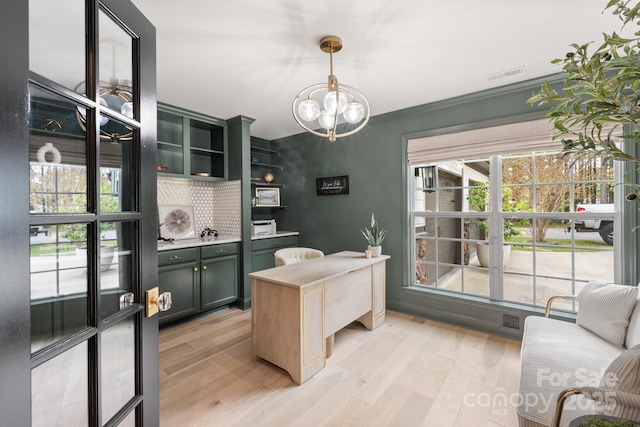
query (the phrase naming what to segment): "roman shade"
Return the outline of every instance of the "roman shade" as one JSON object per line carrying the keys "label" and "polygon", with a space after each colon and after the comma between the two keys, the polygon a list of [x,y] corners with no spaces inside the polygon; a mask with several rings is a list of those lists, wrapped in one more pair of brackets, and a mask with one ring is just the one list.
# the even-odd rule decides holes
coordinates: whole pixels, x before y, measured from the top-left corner
{"label": "roman shade", "polygon": [[562,149],[560,140],[552,140],[553,127],[548,118],[542,119],[464,131],[413,139],[409,140],[407,152],[409,163],[415,165],[444,161],[458,160],[471,157],[475,158],[508,153],[510,154],[526,152],[555,151]]}

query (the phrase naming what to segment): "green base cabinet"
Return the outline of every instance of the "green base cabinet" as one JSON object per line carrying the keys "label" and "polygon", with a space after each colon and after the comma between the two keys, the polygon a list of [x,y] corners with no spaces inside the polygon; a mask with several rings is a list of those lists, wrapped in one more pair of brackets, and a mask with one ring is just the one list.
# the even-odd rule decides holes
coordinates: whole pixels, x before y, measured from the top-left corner
{"label": "green base cabinet", "polygon": [[258,271],[275,267],[274,253],[278,250],[287,247],[294,247],[298,245],[298,236],[286,236],[284,237],[278,237],[254,240],[252,242],[252,272]]}
{"label": "green base cabinet", "polygon": [[172,292],[172,306],[170,310],[160,313],[160,323],[162,324],[182,319],[198,313],[232,303],[237,299],[238,268],[237,243],[224,244],[173,250],[162,251],[158,253],[159,273],[159,292]]}
{"label": "green base cabinet", "polygon": [[234,302],[237,298],[237,279],[238,269],[237,246],[234,242],[234,244],[211,246],[213,247],[202,248],[201,257],[201,275],[200,279],[201,301],[201,309],[206,310],[216,308]]}
{"label": "green base cabinet", "polygon": [[167,322],[198,313],[200,309],[199,276],[199,252],[198,248],[191,248],[187,249],[183,249],[159,252],[158,255],[159,271],[158,276],[159,292],[171,292],[172,298],[172,306],[170,310],[164,312],[160,312],[160,323]]}

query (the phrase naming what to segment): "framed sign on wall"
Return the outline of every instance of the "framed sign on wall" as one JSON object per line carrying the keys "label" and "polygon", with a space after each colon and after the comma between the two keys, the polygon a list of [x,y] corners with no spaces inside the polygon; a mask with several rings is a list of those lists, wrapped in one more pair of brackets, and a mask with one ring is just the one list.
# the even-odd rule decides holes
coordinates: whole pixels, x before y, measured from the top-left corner
{"label": "framed sign on wall", "polygon": [[316,178],[316,185],[317,195],[338,195],[349,194],[349,178],[348,174],[343,176],[326,177]]}

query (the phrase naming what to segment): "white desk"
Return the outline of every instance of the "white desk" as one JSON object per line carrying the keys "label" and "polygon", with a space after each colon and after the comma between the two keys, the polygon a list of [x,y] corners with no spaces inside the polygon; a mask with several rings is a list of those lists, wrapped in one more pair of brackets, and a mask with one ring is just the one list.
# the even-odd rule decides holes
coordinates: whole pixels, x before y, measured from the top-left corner
{"label": "white desk", "polygon": [[326,359],[331,353],[334,333],[354,321],[361,323],[371,331],[385,321],[385,261],[390,257],[385,255],[375,258],[365,259],[363,253],[345,251],[310,260],[260,271],[249,274],[252,279],[252,332],[253,354],[286,370],[297,384],[301,384],[324,367]]}

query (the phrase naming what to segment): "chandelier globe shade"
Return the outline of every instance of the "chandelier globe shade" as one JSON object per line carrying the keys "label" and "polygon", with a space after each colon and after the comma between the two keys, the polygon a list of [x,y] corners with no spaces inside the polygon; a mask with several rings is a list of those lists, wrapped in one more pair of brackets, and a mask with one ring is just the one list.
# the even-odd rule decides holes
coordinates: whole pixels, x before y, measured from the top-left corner
{"label": "chandelier globe shade", "polygon": [[[102,106],[119,113],[124,116],[130,119],[134,119],[133,90],[129,84],[119,84],[115,78],[109,82],[99,81],[99,94],[98,103]],[[105,115],[100,114],[99,122],[100,128],[100,140],[115,142],[129,140],[133,140],[133,133],[130,127],[116,121],[111,120]],[[76,113],[77,120],[82,129],[86,132],[86,108],[78,105]],[[84,81],[77,84],[73,91],[86,95],[85,83]]]}
{"label": "chandelier globe shade", "polygon": [[330,55],[330,72],[327,82],[314,84],[300,91],[293,101],[292,110],[294,118],[299,125],[307,131],[315,135],[326,138],[331,142],[335,142],[337,138],[348,136],[360,131],[368,123],[370,116],[370,106],[366,97],[357,89],[349,85],[338,83],[338,79],[333,73],[333,53],[340,51],[342,47],[342,40],[336,36],[325,36],[320,41],[320,49]]}
{"label": "chandelier globe shade", "polygon": [[300,117],[304,120],[308,122],[314,121],[319,117],[320,113],[320,108],[319,104],[316,100],[312,99],[305,99],[299,103],[298,108],[298,112]]}

